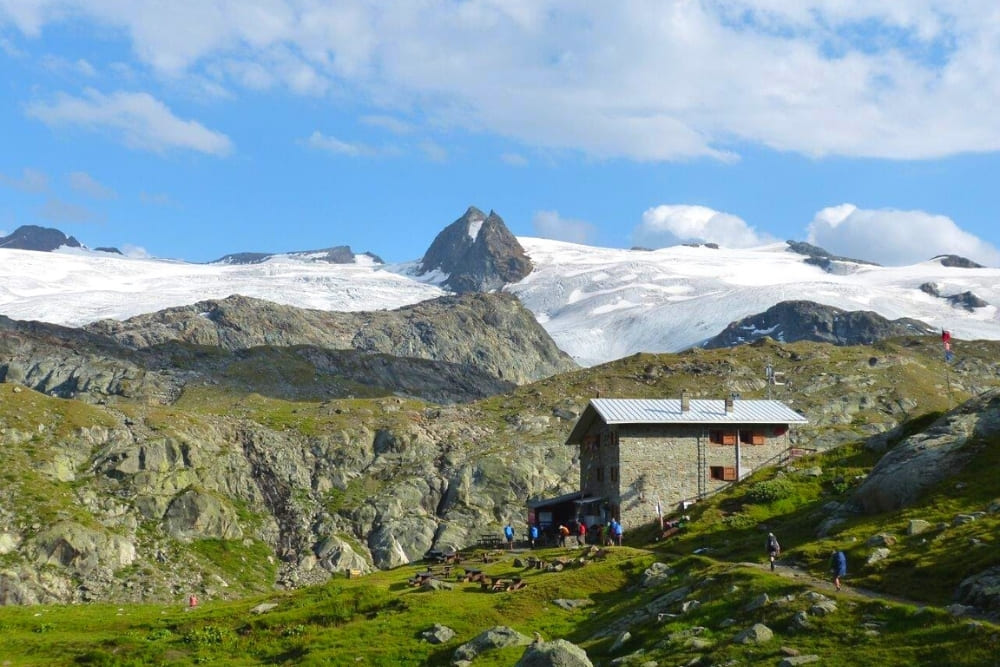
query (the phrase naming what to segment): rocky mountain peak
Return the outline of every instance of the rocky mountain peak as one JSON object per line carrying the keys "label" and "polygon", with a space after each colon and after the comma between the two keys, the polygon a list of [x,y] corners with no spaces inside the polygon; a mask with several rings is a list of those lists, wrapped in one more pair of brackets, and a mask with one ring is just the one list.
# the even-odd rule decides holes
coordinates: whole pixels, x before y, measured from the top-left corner
{"label": "rocky mountain peak", "polygon": [[492,211],[487,215],[477,208],[469,206],[465,214],[439,233],[423,257],[420,268],[420,274],[438,271],[449,276],[442,285],[456,292],[491,291],[499,289],[506,284],[520,281],[533,269],[532,264],[517,240],[506,226],[501,217]]}
{"label": "rocky mountain peak", "polygon": [[961,268],[984,268],[984,266],[964,257],[951,254],[934,256],[931,261],[939,261],[942,266]]}
{"label": "rocky mountain peak", "polygon": [[50,252],[62,246],[75,247],[83,247],[73,236],[67,236],[59,230],[52,228],[46,228],[34,225],[24,225],[19,227],[8,236],[0,237],[0,248],[6,248]]}
{"label": "rocky mountain peak", "polygon": [[934,329],[925,323],[914,319],[902,318],[891,321],[871,311],[846,311],[842,309],[809,301],[783,301],[765,311],[731,323],[721,333],[705,342],[702,346],[708,349],[734,346],[756,341],[766,336],[779,341],[790,342],[805,340],[843,345],[869,344],[889,337],[907,335],[928,335],[934,333]]}

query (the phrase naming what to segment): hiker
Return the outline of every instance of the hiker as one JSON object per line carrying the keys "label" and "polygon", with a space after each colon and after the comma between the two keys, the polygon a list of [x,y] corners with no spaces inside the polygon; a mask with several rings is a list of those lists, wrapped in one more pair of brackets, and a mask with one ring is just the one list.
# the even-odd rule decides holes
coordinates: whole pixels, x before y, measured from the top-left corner
{"label": "hiker", "polygon": [[559,534],[559,547],[567,547],[567,539],[570,534],[569,528],[564,524],[560,524],[558,528]]}
{"label": "hiker", "polygon": [[504,528],[504,533],[507,543],[509,551],[513,549],[514,534],[514,530],[508,521]]}
{"label": "hiker", "polygon": [[773,532],[769,532],[766,543],[766,550],[769,556],[770,562],[770,567],[771,571],[775,571],[775,563],[776,559],[780,554],[780,545]]}
{"label": "hiker", "polygon": [[611,526],[612,530],[613,542],[617,542],[620,547],[622,545],[623,537],[623,528],[620,522],[616,519],[612,519]]}
{"label": "hiker", "polygon": [[842,550],[833,550],[831,557],[831,562],[830,567],[835,587],[837,591],[841,591],[841,578],[847,575],[847,561],[846,556]]}
{"label": "hiker", "polygon": [[530,545],[533,550],[539,537],[539,530],[537,524],[531,524],[529,527],[529,537]]}
{"label": "hiker", "polygon": [[580,521],[578,524],[578,538],[577,536],[579,546],[585,546],[587,537],[587,529],[584,521]]}

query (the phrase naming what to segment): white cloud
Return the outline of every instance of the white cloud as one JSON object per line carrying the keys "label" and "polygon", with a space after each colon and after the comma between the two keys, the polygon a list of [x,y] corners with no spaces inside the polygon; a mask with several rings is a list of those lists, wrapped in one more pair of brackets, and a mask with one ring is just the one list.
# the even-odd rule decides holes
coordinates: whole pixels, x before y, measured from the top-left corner
{"label": "white cloud", "polygon": [[48,176],[43,172],[39,170],[31,168],[23,168],[21,178],[12,177],[0,172],[0,184],[23,192],[32,193],[41,193],[48,190]]}
{"label": "white cloud", "polygon": [[566,218],[561,217],[557,211],[537,211],[533,217],[532,222],[534,233],[540,237],[586,245],[591,243],[596,239],[597,229],[595,225],[585,221]]}
{"label": "white cloud", "polygon": [[708,242],[731,248],[753,247],[773,242],[774,238],[766,234],[761,234],[739,217],[702,206],[688,205],[660,205],[643,212],[641,223],[633,230],[633,243],[640,247],[661,248],[688,242]]}
{"label": "white cloud", "polygon": [[447,161],[449,156],[447,149],[440,144],[432,140],[425,140],[419,143],[420,150],[424,153],[427,158],[433,162],[439,163],[443,163]]}
{"label": "white cloud", "polygon": [[140,259],[153,257],[144,247],[131,244],[124,244],[121,249],[123,255],[132,258],[138,258]]}
{"label": "white cloud", "polygon": [[332,136],[325,135],[317,130],[312,133],[309,138],[303,141],[304,144],[312,148],[340,155],[355,157],[375,156],[378,152],[375,148],[358,142],[347,142]]}
{"label": "white cloud", "polygon": [[162,193],[153,193],[142,191],[139,196],[140,200],[143,204],[159,206],[165,206],[173,204],[173,202],[169,195]]}
{"label": "white cloud", "polygon": [[808,228],[808,241],[838,255],[871,261],[887,265],[905,265],[925,261],[937,255],[948,254],[959,255],[985,265],[1000,266],[1000,253],[994,246],[963,230],[951,218],[922,211],[905,211],[890,209],[864,210],[849,204],[843,204],[823,209],[817,213]]}
{"label": "white cloud", "polygon": [[60,200],[61,199],[51,198],[42,207],[39,212],[39,217],[55,223],[82,223],[95,222],[101,220],[101,217],[93,211],[85,207]]}
{"label": "white cloud", "polygon": [[500,159],[501,161],[510,166],[520,167],[528,165],[528,160],[522,155],[515,153],[506,152],[501,154]]}
{"label": "white cloud", "polygon": [[131,148],[161,153],[173,149],[182,149],[222,156],[231,153],[232,145],[227,135],[207,129],[197,121],[178,119],[167,106],[147,93],[118,92],[107,95],[93,89],[87,89],[82,98],[60,93],[52,103],[35,102],[27,107],[27,114],[51,126],[77,125],[88,129],[106,131],[120,138],[123,143]]}
{"label": "white cloud", "polygon": [[86,59],[78,59],[74,61],[50,54],[43,57],[41,62],[43,66],[51,71],[69,76],[76,77],[81,76],[89,78],[94,78],[97,74],[96,70]]}
{"label": "white cloud", "polygon": [[211,0],[166,3],[149,0],[0,0],[0,25],[12,24],[31,37],[53,22],[90,19],[126,34],[139,61],[161,74],[174,79],[215,70],[232,83],[259,91],[277,84],[302,95],[360,95],[391,115],[419,106],[428,122],[499,134],[533,146],[577,150],[596,157],[666,160],[700,157],[732,159],[734,148],[750,143],[803,154],[919,158],[1000,149],[1000,19],[994,0],[917,0],[883,3],[860,0],[739,0],[591,2],[566,4],[564,0],[481,0],[386,3],[357,0],[324,3],[289,0]]}
{"label": "white cloud", "polygon": [[69,174],[69,180],[71,188],[78,192],[85,194],[95,199],[105,200],[117,198],[117,193],[112,189],[102,184],[85,172],[77,171]]}
{"label": "white cloud", "polygon": [[407,122],[393,116],[377,114],[368,115],[362,116],[360,120],[365,124],[374,127],[378,127],[399,135],[412,133],[413,129],[413,125]]}

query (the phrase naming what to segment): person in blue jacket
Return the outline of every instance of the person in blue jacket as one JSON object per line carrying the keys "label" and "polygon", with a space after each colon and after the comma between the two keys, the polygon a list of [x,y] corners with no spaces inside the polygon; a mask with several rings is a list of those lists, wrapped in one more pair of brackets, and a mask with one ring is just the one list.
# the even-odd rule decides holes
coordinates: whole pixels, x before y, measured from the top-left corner
{"label": "person in blue jacket", "polygon": [[836,590],[841,591],[841,578],[845,576],[847,572],[847,561],[846,556],[843,551],[835,550],[831,556],[831,571]]}
{"label": "person in blue jacket", "polygon": [[508,521],[508,523],[504,528],[504,534],[508,545],[508,549],[513,549],[514,534],[514,530]]}
{"label": "person in blue jacket", "polygon": [[529,537],[530,545],[533,550],[539,537],[539,529],[537,524],[531,524],[529,528]]}

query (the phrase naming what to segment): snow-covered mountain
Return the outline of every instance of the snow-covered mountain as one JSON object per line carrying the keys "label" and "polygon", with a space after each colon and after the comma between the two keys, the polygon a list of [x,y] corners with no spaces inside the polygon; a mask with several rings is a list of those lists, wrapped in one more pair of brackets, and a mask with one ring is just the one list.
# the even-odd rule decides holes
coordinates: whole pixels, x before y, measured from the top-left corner
{"label": "snow-covered mountain", "polygon": [[[807,300],[848,310],[870,310],[890,319],[911,317],[937,328],[948,328],[957,339],[1000,339],[1000,268],[965,268],[937,259],[906,267],[884,267],[839,260],[834,270],[812,263],[783,243],[752,249],[677,246],[654,251],[599,248],[541,239],[518,237],[534,268],[525,279],[505,287],[531,310],[561,348],[586,366],[641,352],[677,351],[692,347],[721,332],[731,322],[761,312],[782,301]],[[392,309],[446,294],[438,284],[448,276],[417,277],[417,263],[382,265],[361,254],[353,264],[326,264],[279,256],[261,263],[246,265],[197,264],[153,259],[137,259],[75,249],[49,253],[4,249],[0,251],[0,314],[14,319],[35,320],[75,326],[106,318],[121,319],[174,306],[239,294],[301,307],[347,311]],[[988,305],[969,310],[946,298],[969,291]]]}

